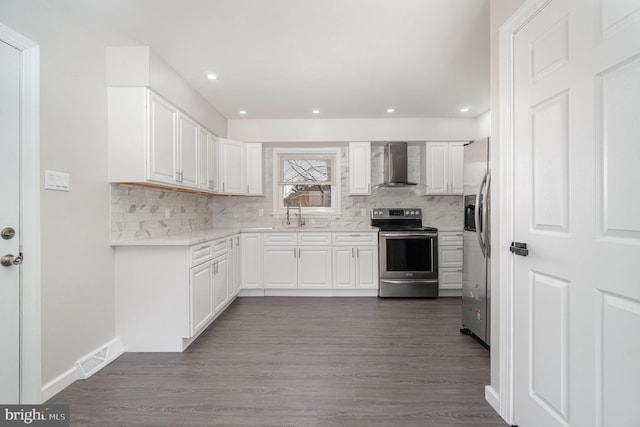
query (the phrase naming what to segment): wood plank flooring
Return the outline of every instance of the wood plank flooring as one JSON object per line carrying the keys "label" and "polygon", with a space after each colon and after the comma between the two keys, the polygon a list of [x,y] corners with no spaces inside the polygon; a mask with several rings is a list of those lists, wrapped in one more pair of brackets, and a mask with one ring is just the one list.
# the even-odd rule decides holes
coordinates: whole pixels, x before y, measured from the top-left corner
{"label": "wood plank flooring", "polygon": [[470,337],[460,334],[460,299],[296,298],[240,298],[183,353],[126,353],[89,379],[76,382],[49,402],[70,404],[72,425],[103,426],[196,426],[200,425],[251,426],[507,426],[484,399],[484,385],[489,384],[489,353]]}

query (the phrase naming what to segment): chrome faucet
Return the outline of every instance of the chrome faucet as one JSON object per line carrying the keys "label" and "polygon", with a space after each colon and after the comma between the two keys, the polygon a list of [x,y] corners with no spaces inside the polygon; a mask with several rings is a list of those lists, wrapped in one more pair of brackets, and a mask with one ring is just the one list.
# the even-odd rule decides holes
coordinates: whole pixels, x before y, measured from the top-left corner
{"label": "chrome faucet", "polygon": [[298,226],[301,227],[305,225],[306,223],[306,221],[302,216],[301,204],[299,204],[298,209],[298,213],[295,214],[299,217],[298,220]]}

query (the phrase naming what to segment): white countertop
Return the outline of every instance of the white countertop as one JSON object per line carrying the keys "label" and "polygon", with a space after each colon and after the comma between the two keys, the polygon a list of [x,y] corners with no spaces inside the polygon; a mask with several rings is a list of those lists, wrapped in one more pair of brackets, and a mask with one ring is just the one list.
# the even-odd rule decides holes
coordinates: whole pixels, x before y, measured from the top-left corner
{"label": "white countertop", "polygon": [[379,228],[373,227],[267,227],[257,227],[255,228],[223,228],[211,229],[194,232],[177,234],[173,235],[135,239],[112,241],[110,245],[115,247],[122,246],[189,246],[234,235],[240,233],[253,233],[260,232],[264,233],[285,232],[347,232],[353,233],[360,232],[377,232]]}

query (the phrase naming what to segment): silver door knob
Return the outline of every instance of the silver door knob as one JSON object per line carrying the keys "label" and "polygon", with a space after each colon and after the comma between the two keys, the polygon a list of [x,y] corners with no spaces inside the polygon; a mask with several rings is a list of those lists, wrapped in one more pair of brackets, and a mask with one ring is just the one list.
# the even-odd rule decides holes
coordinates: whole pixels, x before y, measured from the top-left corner
{"label": "silver door knob", "polygon": [[0,263],[3,266],[7,267],[15,265],[19,265],[23,263],[23,258],[21,254],[17,256],[15,256],[11,254],[6,254],[0,258]]}

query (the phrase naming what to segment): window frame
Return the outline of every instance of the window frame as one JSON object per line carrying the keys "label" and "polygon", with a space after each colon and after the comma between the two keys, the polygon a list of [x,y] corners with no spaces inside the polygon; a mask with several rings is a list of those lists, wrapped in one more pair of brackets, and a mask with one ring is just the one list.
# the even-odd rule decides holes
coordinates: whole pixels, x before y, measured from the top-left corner
{"label": "window frame", "polygon": [[[299,148],[279,147],[274,149],[273,154],[273,211],[274,215],[286,215],[287,207],[281,204],[281,185],[280,180],[282,157],[294,155],[305,155],[316,156],[320,155],[333,156],[334,160],[333,169],[333,174],[330,185],[331,189],[331,207],[302,207],[302,211],[305,216],[313,216],[324,217],[341,215],[341,152],[339,147],[313,148]],[[291,206],[290,210],[299,208]]]}

